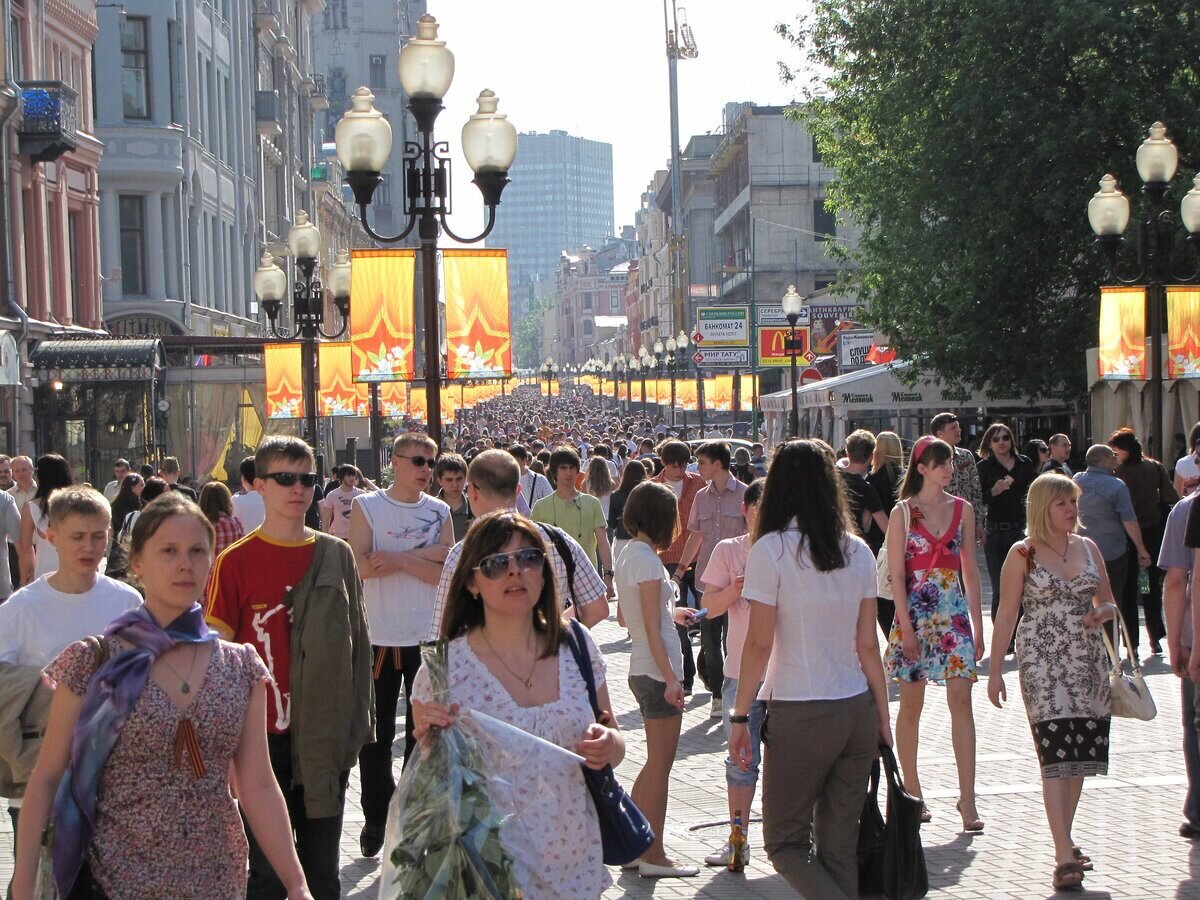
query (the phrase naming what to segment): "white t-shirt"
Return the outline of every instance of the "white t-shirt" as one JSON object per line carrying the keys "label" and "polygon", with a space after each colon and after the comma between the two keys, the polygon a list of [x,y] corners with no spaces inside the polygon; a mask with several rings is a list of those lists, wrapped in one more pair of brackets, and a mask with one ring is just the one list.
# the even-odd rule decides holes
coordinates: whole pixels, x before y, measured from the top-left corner
{"label": "white t-shirt", "polygon": [[864,692],[868,687],[858,659],[855,640],[861,602],[866,598],[875,598],[877,587],[875,560],[866,543],[856,536],[847,536],[844,547],[846,566],[830,572],[817,571],[806,547],[798,553],[800,534],[796,529],[764,535],[752,546],[746,563],[743,598],[778,608],[773,646],[759,698],[791,701],[844,699]]}
{"label": "white t-shirt", "polygon": [[[744,575],[751,545],[750,534],[719,541],[714,548],[705,568],[702,583],[704,592],[723,589],[733,583],[737,577]],[[734,679],[739,678],[741,656],[749,625],[750,605],[744,596],[728,608],[726,646],[726,656],[723,670],[726,677]]]}
{"label": "white t-shirt", "polygon": [[1196,490],[1197,485],[1200,481],[1200,470],[1194,454],[1189,454],[1179,459],[1175,465],[1175,478],[1183,480],[1183,496],[1186,496]]}
{"label": "white t-shirt", "polygon": [[321,503],[326,509],[332,508],[333,515],[329,529],[330,534],[345,539],[349,534],[349,522],[351,507],[355,497],[366,492],[354,486],[347,491],[340,487],[327,493]]}
{"label": "white t-shirt", "polygon": [[647,642],[647,633],[642,612],[640,584],[649,581],[658,581],[660,585],[660,615],[659,632],[675,677],[681,681],[683,677],[682,651],[673,617],[678,592],[659,557],[650,546],[641,541],[632,541],[623,548],[616,565],[614,578],[619,606],[632,642],[628,674],[648,676],[663,683],[664,678],[650,652]]}
{"label": "white t-shirt", "polygon": [[54,660],[62,650],[75,641],[91,635],[99,635],[119,615],[142,604],[142,598],[133,587],[100,574],[94,588],[82,594],[64,593],[52,587],[45,576],[16,591],[0,608],[0,662],[31,666],[44,667]]}
{"label": "white t-shirt", "polygon": [[265,519],[265,510],[262,497],[256,490],[248,493],[240,493],[233,496],[232,500],[234,516],[240,520],[245,534],[249,533],[259,527]]}
{"label": "white t-shirt", "polygon": [[[376,646],[397,647],[416,646],[428,639],[432,628],[436,587],[404,572],[395,572],[379,578],[363,579],[364,599],[372,645]],[[374,551],[403,552],[440,543],[443,527],[452,528],[450,508],[445,502],[423,493],[413,504],[395,500],[384,491],[362,493],[352,501],[360,508],[371,527]]]}

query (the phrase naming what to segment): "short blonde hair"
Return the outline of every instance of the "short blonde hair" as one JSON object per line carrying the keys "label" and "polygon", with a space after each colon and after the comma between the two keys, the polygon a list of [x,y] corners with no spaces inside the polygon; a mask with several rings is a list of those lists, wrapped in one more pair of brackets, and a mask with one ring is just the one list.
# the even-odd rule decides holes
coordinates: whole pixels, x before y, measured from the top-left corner
{"label": "short blonde hair", "polygon": [[1029,489],[1026,500],[1027,506],[1027,536],[1045,543],[1050,535],[1050,508],[1057,500],[1067,498],[1077,498],[1082,491],[1070,477],[1057,473],[1045,473],[1036,478]]}
{"label": "short blonde hair", "polygon": [[111,522],[111,507],[107,499],[92,487],[83,485],[62,488],[55,491],[49,500],[48,516],[49,526],[55,526],[68,516],[75,515],[91,517],[102,517]]}

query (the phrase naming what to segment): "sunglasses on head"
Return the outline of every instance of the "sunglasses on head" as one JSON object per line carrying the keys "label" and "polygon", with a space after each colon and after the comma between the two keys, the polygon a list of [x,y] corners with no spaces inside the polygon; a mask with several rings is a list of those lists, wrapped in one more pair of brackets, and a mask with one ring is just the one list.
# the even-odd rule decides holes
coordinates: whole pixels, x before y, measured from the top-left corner
{"label": "sunglasses on head", "polygon": [[428,466],[432,469],[436,464],[436,458],[417,455],[415,456],[409,456],[398,454],[393,454],[395,457],[409,460],[412,464],[418,468]]}
{"label": "sunglasses on head", "polygon": [[313,488],[317,481],[317,475],[313,473],[277,472],[265,473],[261,477],[265,479],[270,479],[274,481],[279,485],[286,488],[295,486],[298,482],[305,488]]}
{"label": "sunglasses on head", "polygon": [[544,552],[537,548],[526,547],[507,553],[501,553],[493,554],[483,558],[475,569],[490,580],[498,580],[508,574],[510,562],[515,562],[519,571],[523,572],[542,567],[544,560]]}

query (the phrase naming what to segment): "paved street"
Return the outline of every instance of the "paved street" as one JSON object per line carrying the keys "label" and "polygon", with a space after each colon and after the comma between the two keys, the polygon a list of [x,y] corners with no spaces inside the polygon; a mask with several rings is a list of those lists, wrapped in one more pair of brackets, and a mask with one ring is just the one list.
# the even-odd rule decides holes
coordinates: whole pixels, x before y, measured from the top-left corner
{"label": "paved street", "polygon": [[[1024,900],[1052,895],[1050,839],[1042,808],[1037,768],[1014,672],[1007,682],[1014,704],[999,712],[988,704],[981,684],[976,691],[976,718],[979,737],[979,808],[988,825],[981,836],[961,834],[954,804],[957,794],[943,690],[930,688],[922,726],[922,773],[934,819],[922,829],[931,880],[931,897]],[[1095,871],[1086,875],[1087,892],[1073,896],[1099,898],[1200,898],[1200,844],[1181,839],[1176,832],[1185,783],[1181,753],[1178,684],[1163,661],[1152,656],[1145,671],[1161,713],[1151,723],[1113,720],[1111,776],[1087,781],[1074,835],[1095,859]],[[667,838],[668,851],[679,859],[698,861],[725,838],[723,743],[719,721],[708,718],[708,695],[698,691],[689,701],[672,785]],[[645,897],[768,898],[796,896],[771,868],[761,849],[761,832],[756,822],[751,827],[752,863],[744,876],[705,869],[698,878],[655,882],[614,870],[614,884],[605,897]],[[613,619],[595,632],[608,661],[611,692],[630,750],[619,772],[628,787],[644,758],[640,737],[640,719],[625,683],[629,644]],[[343,842],[343,884],[346,898],[374,898],[378,890],[378,861],[359,859],[357,845],[361,820],[354,778]],[[8,818],[4,815],[0,829],[0,882],[8,879],[12,867]]]}

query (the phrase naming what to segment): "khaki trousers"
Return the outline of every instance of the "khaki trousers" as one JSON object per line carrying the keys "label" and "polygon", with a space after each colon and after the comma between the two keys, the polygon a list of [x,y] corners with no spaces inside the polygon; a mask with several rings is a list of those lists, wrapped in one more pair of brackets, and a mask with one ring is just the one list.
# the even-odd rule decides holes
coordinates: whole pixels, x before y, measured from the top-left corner
{"label": "khaki trousers", "polygon": [[859,818],[862,810],[872,761],[878,754],[878,719],[874,701],[869,691],[853,697],[826,701],[770,701],[763,736],[763,827],[765,848],[772,865],[799,894],[809,900],[839,900],[859,897],[856,848]]}

